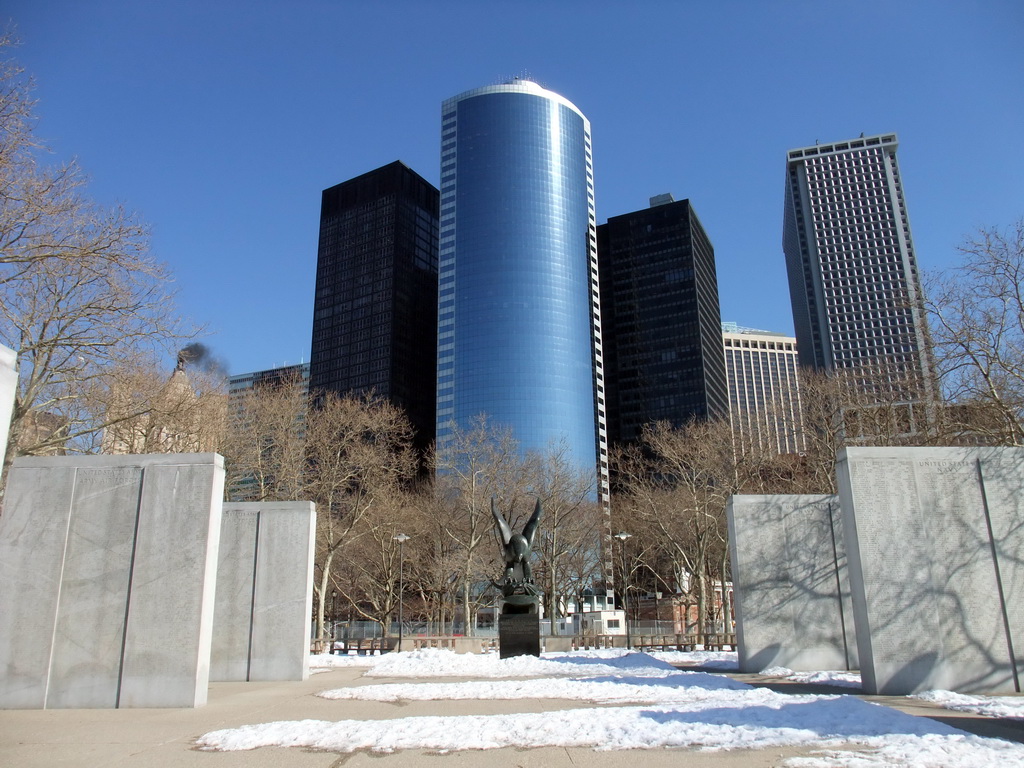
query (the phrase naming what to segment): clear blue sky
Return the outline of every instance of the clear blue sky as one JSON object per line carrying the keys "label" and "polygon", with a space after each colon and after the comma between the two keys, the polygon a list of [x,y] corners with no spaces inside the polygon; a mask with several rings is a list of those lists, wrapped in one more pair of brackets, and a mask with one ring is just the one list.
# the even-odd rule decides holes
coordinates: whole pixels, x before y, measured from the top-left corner
{"label": "clear blue sky", "polygon": [[886,2],[632,2],[402,2],[174,0],[4,0],[0,21],[12,21],[23,44],[14,55],[36,77],[40,135],[48,139],[57,159],[76,156],[93,181],[90,193],[102,203],[124,203],[152,226],[154,255],[169,264],[179,280],[181,310],[211,330],[205,340],[236,374],[308,358],[321,190],[398,158],[438,184],[440,102],[460,92],[523,73],[572,100],[593,122],[598,221],[647,206],[649,196],[665,191],[691,200],[715,246],[723,319],[781,332],[793,331],[781,240],[785,152],[793,147],[895,131],[919,263],[925,271],[950,264],[963,237],[979,226],[1009,225],[1024,213],[1024,1]]}

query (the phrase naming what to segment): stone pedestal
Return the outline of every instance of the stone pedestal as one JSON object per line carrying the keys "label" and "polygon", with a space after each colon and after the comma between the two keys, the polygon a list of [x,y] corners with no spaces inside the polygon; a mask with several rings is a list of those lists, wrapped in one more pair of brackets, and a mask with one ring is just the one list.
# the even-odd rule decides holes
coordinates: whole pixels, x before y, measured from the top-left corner
{"label": "stone pedestal", "polygon": [[309,623],[312,612],[315,511],[312,502],[262,502],[258,503],[229,503],[224,505],[220,540],[210,677],[211,681],[263,681],[308,679]]}
{"label": "stone pedestal", "polygon": [[535,611],[528,613],[502,613],[499,617],[499,652],[500,658],[508,658],[516,656],[527,655],[540,656],[540,631],[539,614]]}
{"label": "stone pedestal", "polygon": [[857,644],[838,497],[829,495],[733,495],[727,509],[740,671],[757,672],[772,666],[808,671],[858,668]]}
{"label": "stone pedestal", "polygon": [[4,461],[6,448],[9,435],[9,429],[17,387],[16,352],[0,344],[0,465]]}
{"label": "stone pedestal", "polygon": [[864,691],[901,696],[933,688],[965,692],[1018,692],[1024,675],[1024,472],[1024,448],[848,448],[838,454],[837,477],[850,563],[850,576]]}
{"label": "stone pedestal", "polygon": [[458,654],[480,654],[484,652],[484,639],[473,637],[454,637],[453,648],[454,652]]}
{"label": "stone pedestal", "polygon": [[224,477],[223,459],[214,453],[129,456],[21,457],[11,467],[0,527],[0,618],[0,708],[195,707],[206,703],[207,696],[216,568]]}
{"label": "stone pedestal", "polygon": [[571,652],[573,649],[573,637],[569,636],[547,636],[543,638],[543,644],[545,652]]}

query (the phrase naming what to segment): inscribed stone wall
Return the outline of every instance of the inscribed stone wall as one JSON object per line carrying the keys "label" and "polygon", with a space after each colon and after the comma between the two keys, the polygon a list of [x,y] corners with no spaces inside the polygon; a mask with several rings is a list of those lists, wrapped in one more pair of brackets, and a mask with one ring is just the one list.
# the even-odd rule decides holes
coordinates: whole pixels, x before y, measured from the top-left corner
{"label": "inscribed stone wall", "polygon": [[16,352],[0,344],[0,465],[4,460],[9,433],[9,429],[17,387]]}
{"label": "inscribed stone wall", "polygon": [[207,696],[215,575],[224,476],[223,461],[216,453],[130,456],[21,457],[15,460],[10,472],[0,525],[0,640],[0,708],[190,707],[205,704]]}
{"label": "inscribed stone wall", "polygon": [[310,616],[312,612],[313,566],[315,535],[315,510],[312,502],[225,503],[223,512],[211,659],[211,681],[305,680],[308,676]]}
{"label": "inscribed stone wall", "polygon": [[740,670],[753,673],[775,665],[797,670],[856,669],[857,652],[845,551],[837,496],[825,495],[734,495],[727,506]]}
{"label": "inscribed stone wall", "polygon": [[967,692],[1020,692],[1020,676],[1024,671],[1024,466],[1024,448],[847,448],[838,455],[837,477],[850,560],[850,574],[863,683],[866,692],[899,695],[935,688]]}

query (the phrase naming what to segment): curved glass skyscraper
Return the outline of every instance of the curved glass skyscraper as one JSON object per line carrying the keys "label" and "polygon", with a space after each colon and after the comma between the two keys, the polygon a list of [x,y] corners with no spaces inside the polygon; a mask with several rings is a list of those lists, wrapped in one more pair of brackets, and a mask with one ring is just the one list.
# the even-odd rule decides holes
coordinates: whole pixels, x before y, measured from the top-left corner
{"label": "curved glass skyscraper", "polygon": [[485,413],[492,424],[510,427],[523,450],[543,450],[563,441],[580,467],[600,467],[605,448],[591,142],[589,121],[570,101],[529,81],[519,80],[469,91],[444,102],[442,129],[437,432],[441,452],[455,425],[465,429],[473,417]]}

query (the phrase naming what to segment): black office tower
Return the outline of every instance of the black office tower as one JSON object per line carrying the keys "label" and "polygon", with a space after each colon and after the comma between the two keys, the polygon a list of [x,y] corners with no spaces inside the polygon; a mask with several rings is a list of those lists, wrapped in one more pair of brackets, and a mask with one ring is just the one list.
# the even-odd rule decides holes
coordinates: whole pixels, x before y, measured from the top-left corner
{"label": "black office tower", "polygon": [[598,246],[608,428],[611,443],[637,440],[645,423],[663,420],[679,426],[692,419],[728,417],[728,391],[725,371],[714,250],[688,199],[675,202],[669,194],[652,198],[649,209],[614,217],[598,228]]}
{"label": "black office tower", "polygon": [[373,392],[404,408],[415,430],[417,447],[424,449],[434,440],[436,376],[437,275],[439,191],[400,161],[395,162],[323,191],[311,349],[310,392],[333,391],[340,394]]}

